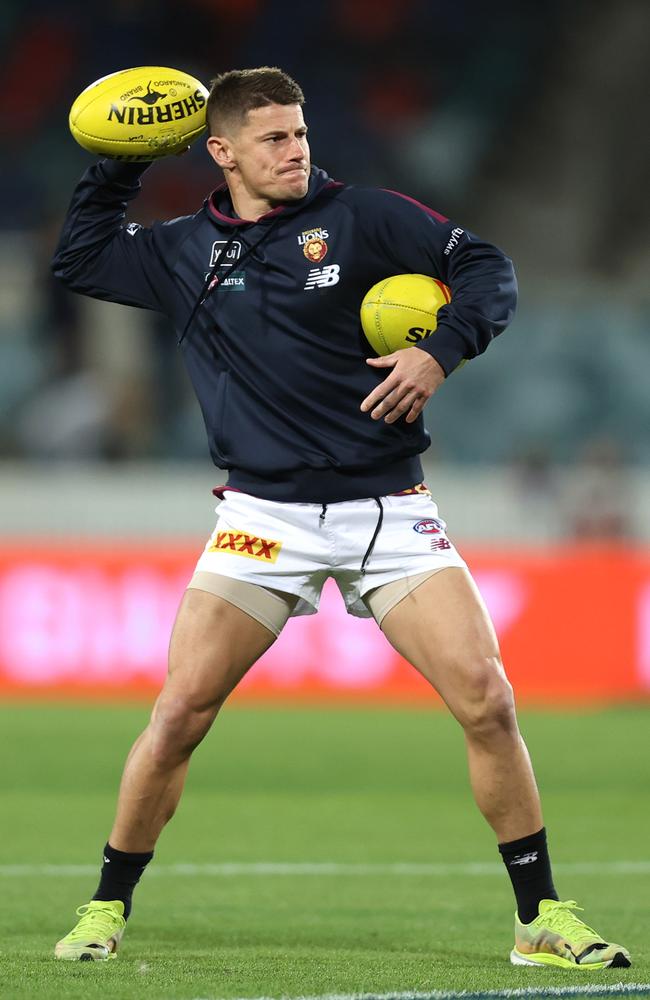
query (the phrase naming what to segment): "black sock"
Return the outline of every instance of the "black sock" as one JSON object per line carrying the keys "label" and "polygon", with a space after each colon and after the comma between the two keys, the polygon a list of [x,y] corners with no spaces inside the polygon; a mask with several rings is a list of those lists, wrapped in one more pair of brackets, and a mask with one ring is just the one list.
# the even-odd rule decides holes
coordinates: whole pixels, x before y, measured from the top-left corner
{"label": "black sock", "polygon": [[528,923],[538,915],[539,900],[559,898],[554,887],[547,845],[545,827],[535,834],[507,843],[499,844],[498,848],[508,871],[516,897],[519,919],[524,923]]}
{"label": "black sock", "polygon": [[139,853],[123,852],[113,848],[107,843],[104,848],[100,882],[92,899],[105,901],[120,900],[124,903],[124,916],[126,920],[130,915],[132,894],[146,866],[153,857],[153,852]]}

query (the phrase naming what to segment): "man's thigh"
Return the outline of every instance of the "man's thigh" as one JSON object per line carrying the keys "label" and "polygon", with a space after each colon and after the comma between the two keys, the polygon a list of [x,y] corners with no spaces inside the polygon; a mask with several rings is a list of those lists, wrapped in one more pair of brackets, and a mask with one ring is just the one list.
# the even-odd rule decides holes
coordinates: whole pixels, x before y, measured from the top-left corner
{"label": "man's thigh", "polygon": [[450,567],[433,574],[401,600],[383,618],[382,629],[394,648],[419,670],[445,700],[454,714],[461,715],[467,702],[481,697],[493,681],[500,683],[505,679],[495,630],[477,587],[468,570],[460,567]]}
{"label": "man's thigh", "polygon": [[207,592],[219,597],[243,611],[271,631],[277,637],[292,614],[299,600],[297,595],[273,589],[233,577],[214,572],[196,571],[188,584],[188,588]]}
{"label": "man's thigh", "polygon": [[275,641],[276,633],[249,613],[222,597],[204,590],[188,589],[181,602],[170,641],[169,671],[165,686],[165,693],[177,695],[193,707],[202,708],[220,704],[235,687],[254,663]]}

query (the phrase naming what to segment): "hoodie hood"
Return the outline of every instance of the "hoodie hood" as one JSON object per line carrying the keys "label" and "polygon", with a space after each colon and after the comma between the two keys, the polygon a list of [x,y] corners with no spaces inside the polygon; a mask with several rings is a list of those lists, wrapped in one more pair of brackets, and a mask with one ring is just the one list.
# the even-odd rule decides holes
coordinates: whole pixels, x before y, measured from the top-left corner
{"label": "hoodie hood", "polygon": [[271,223],[280,215],[288,217],[302,210],[318,197],[324,190],[336,187],[344,187],[341,183],[331,179],[327,173],[319,167],[312,164],[307,194],[302,199],[296,200],[286,205],[279,205],[255,221],[241,219],[235,215],[229,190],[225,182],[215,189],[205,202],[205,206],[210,216],[220,224],[236,227],[251,226],[259,224]]}

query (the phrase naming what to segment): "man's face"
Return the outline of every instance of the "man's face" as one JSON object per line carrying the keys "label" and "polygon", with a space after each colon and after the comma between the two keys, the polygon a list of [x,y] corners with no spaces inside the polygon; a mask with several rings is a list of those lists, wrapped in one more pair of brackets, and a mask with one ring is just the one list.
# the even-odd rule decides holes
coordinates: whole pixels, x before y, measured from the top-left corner
{"label": "man's face", "polygon": [[[210,138],[209,143],[217,143],[210,149],[215,159],[226,171],[233,170],[237,172],[248,194],[257,199],[262,199],[272,204],[280,204],[303,198],[307,193],[310,168],[310,152],[301,105],[281,105],[273,104],[249,111],[243,124],[227,138]],[[219,156],[214,154],[220,146]]]}

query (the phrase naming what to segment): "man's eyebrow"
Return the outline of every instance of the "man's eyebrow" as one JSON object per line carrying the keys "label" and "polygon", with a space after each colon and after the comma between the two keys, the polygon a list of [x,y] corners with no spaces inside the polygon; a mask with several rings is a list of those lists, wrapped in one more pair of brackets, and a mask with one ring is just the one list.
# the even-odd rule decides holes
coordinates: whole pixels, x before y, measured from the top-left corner
{"label": "man's eyebrow", "polygon": [[289,130],[281,128],[272,129],[265,133],[261,134],[259,138],[263,139],[277,135],[282,136],[289,134],[289,131],[293,131],[295,132],[302,131],[307,132],[309,127],[305,124],[299,126],[293,130]]}

